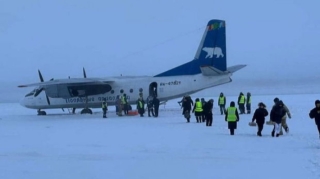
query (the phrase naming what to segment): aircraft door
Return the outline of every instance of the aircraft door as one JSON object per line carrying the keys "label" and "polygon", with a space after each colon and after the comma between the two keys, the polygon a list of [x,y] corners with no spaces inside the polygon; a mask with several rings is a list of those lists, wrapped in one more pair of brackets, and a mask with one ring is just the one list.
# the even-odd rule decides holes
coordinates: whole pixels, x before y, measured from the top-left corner
{"label": "aircraft door", "polygon": [[156,82],[152,82],[151,84],[150,82],[149,89],[149,96],[158,96],[158,86]]}

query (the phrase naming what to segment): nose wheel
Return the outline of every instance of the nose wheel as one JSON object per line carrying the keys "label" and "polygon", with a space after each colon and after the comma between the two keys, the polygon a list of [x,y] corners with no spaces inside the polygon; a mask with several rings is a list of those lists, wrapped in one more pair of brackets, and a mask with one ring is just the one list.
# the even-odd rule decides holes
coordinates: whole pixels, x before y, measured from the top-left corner
{"label": "nose wheel", "polygon": [[88,108],[85,108],[81,110],[81,114],[92,114],[92,110]]}
{"label": "nose wheel", "polygon": [[92,110],[89,108],[88,107],[88,96],[86,96],[86,102],[85,106],[87,106],[85,108],[81,110],[81,114],[92,114]]}

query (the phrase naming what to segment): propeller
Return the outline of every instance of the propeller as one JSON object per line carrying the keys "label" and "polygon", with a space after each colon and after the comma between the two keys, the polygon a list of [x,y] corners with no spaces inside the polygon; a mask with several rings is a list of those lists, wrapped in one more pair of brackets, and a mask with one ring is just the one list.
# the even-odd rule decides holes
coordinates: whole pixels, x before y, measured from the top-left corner
{"label": "propeller", "polygon": [[[35,97],[39,95],[44,89],[43,86],[42,88],[38,89],[35,93],[34,95]],[[42,75],[40,71],[41,70],[38,70],[39,78],[40,78],[40,82],[44,82],[43,76]],[[46,99],[49,106],[50,104],[50,100],[48,96],[47,95],[46,93]],[[51,81],[55,79],[53,79],[53,78],[49,80]]]}
{"label": "propeller", "polygon": [[84,78],[87,78],[85,69],[84,68],[83,66],[83,74]]}

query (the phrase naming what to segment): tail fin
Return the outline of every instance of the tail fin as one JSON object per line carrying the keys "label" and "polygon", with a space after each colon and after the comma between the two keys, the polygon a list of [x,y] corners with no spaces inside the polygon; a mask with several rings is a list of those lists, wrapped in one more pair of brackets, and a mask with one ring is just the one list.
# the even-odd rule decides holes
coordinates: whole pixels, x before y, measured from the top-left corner
{"label": "tail fin", "polygon": [[221,20],[210,20],[208,23],[201,41],[195,56],[194,60],[191,61],[179,66],[159,74],[154,77],[166,76],[189,75],[193,75],[202,73],[201,72],[200,66],[212,66],[217,69],[221,71],[227,71],[226,52],[226,30],[225,21]]}

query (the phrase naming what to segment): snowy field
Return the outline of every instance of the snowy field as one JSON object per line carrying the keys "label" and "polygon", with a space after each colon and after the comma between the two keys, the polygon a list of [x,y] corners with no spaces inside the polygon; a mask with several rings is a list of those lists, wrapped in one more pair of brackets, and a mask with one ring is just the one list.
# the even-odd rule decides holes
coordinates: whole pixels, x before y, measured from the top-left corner
{"label": "snowy field", "polygon": [[[179,99],[170,101],[164,106],[160,107],[160,116],[156,118],[134,116],[126,117],[115,116],[114,107],[109,107],[108,119],[103,119],[100,110],[96,109],[94,115],[69,114],[60,110],[47,110],[48,116],[37,116],[36,111],[24,108],[16,103],[0,103],[0,179],[73,179],[88,178],[92,179],[101,178],[124,179],[254,179],[320,179],[320,141],[314,121],[308,117],[309,110],[314,107],[314,100],[320,98],[320,94],[282,95],[276,96],[284,101],[291,111],[293,117],[287,121],[291,132],[277,138],[272,138],[270,134],[273,127],[266,125],[262,133],[263,137],[256,137],[256,127],[248,127],[248,122],[251,121],[252,115],[245,114],[240,116],[240,121],[235,136],[230,136],[226,123],[217,106],[217,97],[212,98],[215,99],[213,127],[206,127],[204,123],[198,124],[193,116],[191,124],[186,122],[177,103]],[[264,101],[270,111],[275,96],[271,95],[257,96],[253,94],[252,101],[253,112],[258,102]],[[227,101],[236,100],[237,96],[227,96]]]}

